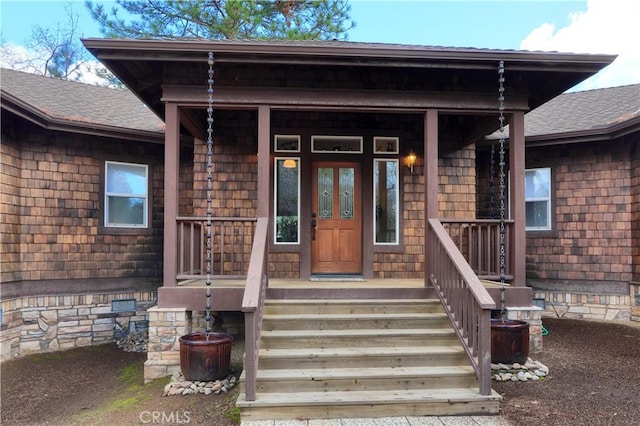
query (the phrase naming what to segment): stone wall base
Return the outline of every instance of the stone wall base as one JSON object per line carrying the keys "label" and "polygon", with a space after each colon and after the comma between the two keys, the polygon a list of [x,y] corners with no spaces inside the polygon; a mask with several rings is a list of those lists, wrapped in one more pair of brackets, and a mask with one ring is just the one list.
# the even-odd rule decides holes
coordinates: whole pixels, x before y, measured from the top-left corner
{"label": "stone wall base", "polygon": [[[0,360],[4,361],[23,355],[69,349],[79,347],[111,343],[115,341],[118,330],[128,331],[133,322],[147,321],[147,308],[156,303],[157,295],[155,291],[138,292],[19,297],[2,301],[2,329],[0,333]],[[112,312],[111,301],[120,299],[136,299],[136,311],[124,312]]]}
{"label": "stone wall base", "polygon": [[631,300],[630,298],[631,308],[631,320],[634,321],[640,322],[640,283],[636,282],[632,282],[630,285],[630,294]]}
{"label": "stone wall base", "polygon": [[[189,311],[179,308],[163,309],[155,307],[148,309],[149,325],[149,341],[147,359],[144,365],[144,383],[160,378],[170,376],[181,370],[180,359],[180,337],[187,334],[205,331],[206,323],[204,319],[204,312],[198,311]],[[212,326],[212,331],[232,334],[236,338],[244,333],[244,315],[240,312],[214,313],[214,322]]]}
{"label": "stone wall base", "polygon": [[158,378],[170,376],[180,371],[180,345],[179,340],[180,336],[188,334],[192,332],[191,323],[192,325],[191,311],[177,308],[166,309],[161,309],[156,306],[148,310],[149,324],[149,339],[147,359],[144,364],[144,381],[147,383]]}
{"label": "stone wall base", "polygon": [[529,354],[541,353],[543,349],[542,326],[542,317],[543,309],[536,306],[530,306],[526,307],[507,307],[507,320],[517,320],[529,322]]}
{"label": "stone wall base", "polygon": [[630,321],[633,317],[633,311],[638,309],[634,305],[634,301],[631,295],[601,295],[581,293],[567,293],[543,291],[536,291],[534,294],[534,299],[544,299],[545,306],[543,316],[557,318],[598,320],[611,321]]}

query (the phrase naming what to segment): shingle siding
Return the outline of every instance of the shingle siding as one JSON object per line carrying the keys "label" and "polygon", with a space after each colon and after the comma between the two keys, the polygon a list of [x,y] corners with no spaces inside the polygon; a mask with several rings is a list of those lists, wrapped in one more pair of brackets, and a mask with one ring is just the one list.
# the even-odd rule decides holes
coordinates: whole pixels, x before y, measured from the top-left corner
{"label": "shingle siding", "polygon": [[593,143],[561,147],[550,147],[527,150],[527,167],[551,167],[553,185],[552,212],[554,222],[552,232],[527,232],[527,278],[534,281],[581,282],[586,286],[596,283],[627,283],[632,280],[633,248],[632,227],[633,204],[632,173],[629,142],[617,141],[613,150],[611,143]]}
{"label": "shingle siding", "polygon": [[[160,277],[162,270],[163,153],[158,145],[141,143],[44,130],[14,116],[10,119],[3,119],[2,134],[2,176],[9,181],[2,185],[1,208],[9,214],[2,214],[3,239],[2,244],[3,260],[2,281],[129,277]],[[135,235],[117,235],[100,229],[100,210],[104,205],[100,198],[101,174],[106,160],[125,161],[150,164],[152,185],[152,218],[149,232]]]}

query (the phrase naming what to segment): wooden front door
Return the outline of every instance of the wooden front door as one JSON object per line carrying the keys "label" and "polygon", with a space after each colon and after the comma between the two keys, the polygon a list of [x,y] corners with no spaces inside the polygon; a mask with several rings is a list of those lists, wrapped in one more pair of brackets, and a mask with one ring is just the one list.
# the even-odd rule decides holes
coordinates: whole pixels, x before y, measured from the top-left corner
{"label": "wooden front door", "polygon": [[362,227],[360,173],[360,163],[315,162],[313,166],[312,210],[311,267],[312,274],[362,274]]}

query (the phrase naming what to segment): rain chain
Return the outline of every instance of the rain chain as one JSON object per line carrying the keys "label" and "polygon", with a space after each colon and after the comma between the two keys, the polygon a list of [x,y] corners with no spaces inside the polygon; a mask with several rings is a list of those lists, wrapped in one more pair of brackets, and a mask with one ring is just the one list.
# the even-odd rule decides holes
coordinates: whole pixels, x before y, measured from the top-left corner
{"label": "rain chain", "polygon": [[213,184],[212,179],[213,157],[213,95],[214,73],[213,69],[214,63],[214,56],[212,52],[208,52],[208,81],[207,130],[207,152],[206,156],[207,170],[207,197],[206,220],[207,227],[206,236],[206,304],[205,309],[206,333],[210,333],[212,329],[211,326],[211,283],[212,261],[212,235],[213,231],[212,226],[212,200]]}
{"label": "rain chain", "polygon": [[495,166],[495,144],[492,142],[490,152],[490,179],[489,183],[490,189],[490,219],[495,219],[495,209],[496,205],[495,196],[495,179],[496,175]]}
{"label": "rain chain", "polygon": [[506,316],[505,291],[505,196],[505,138],[504,134],[505,130],[504,102],[505,98],[504,95],[505,89],[504,85],[505,81],[504,74],[504,61],[500,61],[498,69],[498,79],[499,87],[498,91],[499,111],[499,130],[500,134],[499,141],[499,192],[500,230],[500,278],[501,286],[500,290],[501,314],[502,321]]}

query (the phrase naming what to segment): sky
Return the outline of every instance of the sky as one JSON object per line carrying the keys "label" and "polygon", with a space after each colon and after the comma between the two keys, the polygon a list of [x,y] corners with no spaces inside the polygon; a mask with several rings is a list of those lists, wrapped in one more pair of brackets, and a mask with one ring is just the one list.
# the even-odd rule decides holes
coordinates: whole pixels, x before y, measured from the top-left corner
{"label": "sky", "polygon": [[[410,44],[435,46],[533,50],[605,54],[617,54],[615,63],[572,90],[582,90],[640,83],[640,0],[445,0],[350,0],[351,16],[357,25],[347,33],[349,41]],[[80,15],[79,30],[84,37],[101,37],[98,25],[92,21],[82,0],[69,1],[0,0],[0,31],[3,41],[13,49],[18,49],[25,44],[35,25],[55,29],[56,25],[66,24],[65,4],[70,4],[74,11]],[[114,4],[111,0],[94,0],[95,3]]]}

